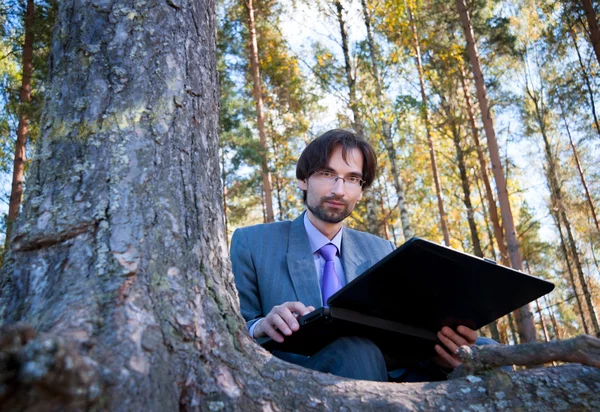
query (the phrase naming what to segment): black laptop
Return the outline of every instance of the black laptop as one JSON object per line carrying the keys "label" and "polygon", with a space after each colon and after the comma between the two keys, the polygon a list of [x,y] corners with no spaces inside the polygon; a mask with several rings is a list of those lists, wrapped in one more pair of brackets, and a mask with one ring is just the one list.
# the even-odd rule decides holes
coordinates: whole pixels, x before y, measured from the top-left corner
{"label": "black laptop", "polygon": [[364,336],[374,341],[388,358],[424,359],[435,355],[433,347],[438,341],[435,333],[444,326],[455,327],[462,325],[477,329],[552,291],[554,287],[552,283],[498,264],[494,261],[477,257],[422,239],[414,237],[366,271],[329,298],[327,307],[320,308],[299,319],[300,329],[280,344],[267,337],[258,341],[265,349],[311,355],[339,336]]}

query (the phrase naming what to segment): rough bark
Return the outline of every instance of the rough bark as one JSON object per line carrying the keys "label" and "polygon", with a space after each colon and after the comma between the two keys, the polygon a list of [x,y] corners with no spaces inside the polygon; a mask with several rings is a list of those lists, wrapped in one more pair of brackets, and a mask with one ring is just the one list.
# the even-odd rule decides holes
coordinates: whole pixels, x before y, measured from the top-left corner
{"label": "rough bark", "polygon": [[262,183],[264,194],[264,204],[266,215],[265,222],[274,222],[274,217],[271,178],[268,162],[268,146],[265,128],[265,118],[262,94],[262,88],[259,65],[257,36],[253,0],[245,0],[246,7],[248,15],[249,47],[250,51],[250,63],[253,81],[253,91],[259,136],[260,143],[263,151],[261,158],[261,166]]}
{"label": "rough bark", "polygon": [[509,365],[534,366],[557,361],[583,364],[591,367],[600,368],[600,339],[587,335],[582,335],[568,340],[539,343],[535,342],[526,343],[515,347],[499,345],[493,345],[469,348],[465,346],[459,348],[458,353],[464,363],[452,373],[452,377],[459,377],[478,373],[498,367]]}
{"label": "rough bark", "polygon": [[582,5],[586,15],[586,19],[587,19],[590,38],[593,48],[599,64],[600,64],[600,32],[598,26],[597,17],[591,0],[582,0]]}
{"label": "rough bark", "polygon": [[23,184],[26,154],[26,147],[29,130],[29,125],[28,106],[31,101],[31,82],[33,67],[33,30],[35,9],[33,0],[28,0],[25,17],[25,32],[23,48],[22,69],[22,80],[20,92],[20,103],[17,136],[15,143],[15,152],[13,164],[13,172],[8,214],[6,222],[6,227],[5,248],[10,244],[14,224],[19,214],[23,193]]}
{"label": "rough bark", "polygon": [[412,35],[413,47],[415,54],[415,61],[418,73],[421,97],[422,98],[421,113],[423,120],[424,120],[432,170],[432,174],[437,198],[438,208],[440,216],[440,225],[446,247],[450,245],[450,240],[446,213],[444,208],[444,204],[436,156],[435,147],[431,133],[431,129],[428,111],[428,103],[424,79],[424,75],[421,57],[420,43],[416,26],[413,16],[413,12],[409,4],[405,1],[404,3],[408,14],[410,27]]}
{"label": "rough bark", "polygon": [[[48,100],[42,119],[42,140],[33,162],[27,201],[15,234],[13,246],[0,275],[0,319],[5,323],[25,322],[31,326],[7,326],[0,334],[0,410],[213,410],[380,410],[457,409],[468,405],[479,409],[502,408],[552,409],[562,405],[578,409],[600,402],[597,386],[600,370],[577,366],[459,379],[446,382],[402,385],[354,381],[307,370],[277,360],[250,340],[241,316],[226,249],[219,175],[217,131],[218,107],[214,2],[187,3],[172,1],[114,2],[60,2],[52,52]],[[75,61],[82,70],[71,70]]]}
{"label": "rough bark", "polygon": [[[456,5],[465,35],[468,53],[476,85],[479,104],[488,143],[488,147],[492,164],[492,169],[496,185],[502,220],[504,226],[508,252],[512,268],[519,270],[523,270],[522,258],[519,249],[519,244],[507,190],[507,186],[500,158],[498,145],[493,124],[492,114],[490,109],[482,70],[468,10],[464,0],[456,0]],[[529,305],[525,305],[515,312],[517,326],[522,343],[536,340],[535,328]]]}
{"label": "rough bark", "polygon": [[388,155],[394,186],[398,200],[398,209],[400,216],[402,226],[403,234],[405,241],[409,239],[413,236],[413,232],[411,228],[406,201],[404,186],[401,179],[390,124],[384,119],[382,96],[382,82],[379,70],[379,57],[377,48],[372,31],[370,11],[366,0],[361,0],[365,25],[367,29],[367,37],[371,62],[376,89],[376,99],[378,112],[381,125],[382,134]]}

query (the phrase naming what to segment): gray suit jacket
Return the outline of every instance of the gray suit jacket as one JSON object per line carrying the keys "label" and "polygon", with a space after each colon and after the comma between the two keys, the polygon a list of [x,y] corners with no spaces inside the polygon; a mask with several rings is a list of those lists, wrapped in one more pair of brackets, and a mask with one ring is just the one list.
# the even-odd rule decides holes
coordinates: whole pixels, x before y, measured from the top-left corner
{"label": "gray suit jacket", "polygon": [[[293,221],[288,221],[257,225],[238,229],[233,234],[231,245],[231,260],[236,285],[239,293],[242,314],[249,328],[258,319],[265,316],[275,306],[288,301],[299,301],[307,306],[322,307],[322,299],[313,256],[302,215]],[[341,249],[341,259],[345,274],[347,284],[395,249],[394,245],[388,241],[370,234],[350,229],[344,228]]]}

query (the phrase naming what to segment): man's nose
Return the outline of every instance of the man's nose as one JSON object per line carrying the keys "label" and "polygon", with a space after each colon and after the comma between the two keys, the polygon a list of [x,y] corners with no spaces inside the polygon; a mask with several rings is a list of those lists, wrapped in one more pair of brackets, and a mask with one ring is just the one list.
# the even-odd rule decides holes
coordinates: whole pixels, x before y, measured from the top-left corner
{"label": "man's nose", "polygon": [[345,193],[345,183],[343,179],[338,177],[335,181],[333,185],[331,190],[332,194],[340,195],[344,195]]}

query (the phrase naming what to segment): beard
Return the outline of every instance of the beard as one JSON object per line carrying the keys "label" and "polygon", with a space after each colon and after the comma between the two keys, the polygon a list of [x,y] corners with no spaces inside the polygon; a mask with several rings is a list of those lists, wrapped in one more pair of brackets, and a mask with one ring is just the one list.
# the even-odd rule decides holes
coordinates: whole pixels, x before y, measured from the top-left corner
{"label": "beard", "polygon": [[[317,218],[325,222],[330,223],[338,223],[342,221],[346,218],[352,213],[352,209],[351,209],[346,201],[339,199],[334,196],[328,197],[322,197],[318,205],[314,206],[307,201],[306,204],[308,210]],[[326,201],[333,201],[344,203],[344,208],[340,209],[332,210],[327,208]]]}

